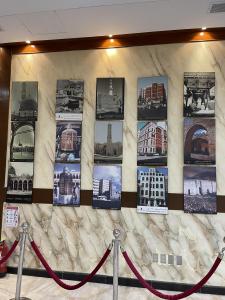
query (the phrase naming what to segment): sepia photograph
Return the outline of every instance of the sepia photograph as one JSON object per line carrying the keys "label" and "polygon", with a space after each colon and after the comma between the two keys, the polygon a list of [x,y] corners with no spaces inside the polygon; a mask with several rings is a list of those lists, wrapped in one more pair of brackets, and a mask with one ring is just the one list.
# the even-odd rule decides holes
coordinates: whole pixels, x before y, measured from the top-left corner
{"label": "sepia photograph", "polygon": [[216,162],[216,155],[215,136],[216,136],[215,129],[215,118],[184,118],[184,164],[203,164],[214,165]]}
{"label": "sepia photograph", "polygon": [[78,122],[72,121],[74,122],[62,121],[57,121],[56,128],[56,152],[55,161],[58,162],[68,162],[70,163],[80,161],[81,151],[81,141],[82,123],[77,121]]}
{"label": "sepia photograph", "polygon": [[137,168],[137,212],[142,213],[168,214],[168,169],[165,167],[148,167],[141,166]]}
{"label": "sepia photograph", "polygon": [[112,166],[104,165],[95,165],[93,173],[93,208],[112,209],[121,209],[121,202],[122,182],[121,167],[116,165],[110,165]]}
{"label": "sepia photograph", "polygon": [[155,76],[151,77],[146,77],[138,78],[138,120],[148,120],[167,119],[167,112],[168,90],[168,80],[167,76]]}
{"label": "sepia photograph", "polygon": [[137,124],[137,165],[167,165],[167,121],[139,121]]}
{"label": "sepia photograph", "polygon": [[184,168],[184,211],[187,213],[196,213],[213,214],[217,214],[217,206],[216,183],[216,167],[186,166]]}
{"label": "sepia photograph", "polygon": [[7,202],[18,203],[32,203],[32,199],[33,177],[33,163],[31,162],[11,162],[9,163],[8,172],[8,180],[7,189],[6,200]]}
{"label": "sepia photograph", "polygon": [[189,73],[184,73],[184,117],[214,117],[215,115],[215,72],[191,72]]}
{"label": "sepia photograph", "polygon": [[123,122],[121,121],[96,121],[95,126],[95,136],[94,155],[94,159],[95,163],[122,163],[122,150],[123,128]]}
{"label": "sepia photograph", "polygon": [[37,120],[38,112],[38,82],[18,82],[14,81],[16,82],[12,82],[12,97],[11,120],[14,121],[35,121]]}
{"label": "sepia photograph", "polygon": [[81,186],[80,179],[80,164],[70,164],[56,163],[54,167],[54,176],[53,199],[53,205],[64,206],[80,206],[80,184]]}
{"label": "sepia photograph", "polygon": [[82,80],[57,80],[56,101],[56,120],[82,120],[83,107],[84,97],[84,81]]}
{"label": "sepia photograph", "polygon": [[96,119],[99,120],[103,119],[108,120],[123,120],[124,118],[124,78],[97,78],[96,99]]}
{"label": "sepia photograph", "polygon": [[11,122],[11,133],[10,154],[10,161],[33,161],[34,159],[34,140],[35,126],[35,122],[28,121],[26,122]]}

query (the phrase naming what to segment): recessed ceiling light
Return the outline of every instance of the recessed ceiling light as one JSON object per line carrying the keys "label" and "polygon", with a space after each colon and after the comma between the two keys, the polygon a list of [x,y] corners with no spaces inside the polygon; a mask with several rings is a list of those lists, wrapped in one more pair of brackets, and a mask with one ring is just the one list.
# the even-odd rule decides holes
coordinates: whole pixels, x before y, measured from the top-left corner
{"label": "recessed ceiling light", "polygon": [[201,30],[206,30],[208,28],[205,26],[201,28],[203,29]]}
{"label": "recessed ceiling light", "polygon": [[109,38],[112,38],[114,36],[111,34],[109,34]]}
{"label": "recessed ceiling light", "polygon": [[26,40],[26,44],[31,44],[31,41],[30,40]]}

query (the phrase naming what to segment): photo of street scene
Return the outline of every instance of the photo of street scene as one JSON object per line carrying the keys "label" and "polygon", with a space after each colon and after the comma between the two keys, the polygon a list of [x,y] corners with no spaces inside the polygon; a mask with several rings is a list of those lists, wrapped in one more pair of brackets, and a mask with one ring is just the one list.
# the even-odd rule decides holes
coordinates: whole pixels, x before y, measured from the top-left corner
{"label": "photo of street scene", "polygon": [[216,183],[216,167],[185,166],[184,169],[184,211],[187,213],[196,213],[213,214],[217,214],[217,206]]}
{"label": "photo of street scene", "polygon": [[167,112],[168,90],[168,80],[167,76],[156,76],[152,77],[143,77],[138,79],[138,120],[156,120],[167,119]]}
{"label": "photo of street scene", "polygon": [[137,212],[142,213],[168,214],[168,169],[165,167],[147,167],[140,166],[137,170]]}
{"label": "photo of street scene", "polygon": [[121,121],[96,121],[95,126],[95,136],[94,157],[94,161],[97,163],[105,162],[112,163],[122,163],[122,149],[123,127],[123,122]]}
{"label": "photo of street scene", "polygon": [[167,165],[167,121],[139,121],[137,124],[137,165]]}
{"label": "photo of street scene", "polygon": [[184,73],[184,117],[207,117],[209,116],[214,117],[215,115],[215,72],[198,72],[194,73]]}
{"label": "photo of street scene", "polygon": [[95,165],[93,175],[93,208],[112,209],[121,209],[121,199],[122,185],[121,167],[114,165],[109,166],[99,165]]}

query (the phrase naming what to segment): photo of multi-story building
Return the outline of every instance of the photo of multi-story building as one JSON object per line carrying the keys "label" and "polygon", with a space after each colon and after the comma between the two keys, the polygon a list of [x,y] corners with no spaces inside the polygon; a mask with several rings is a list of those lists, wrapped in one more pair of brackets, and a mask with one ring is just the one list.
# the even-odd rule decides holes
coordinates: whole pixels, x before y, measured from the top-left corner
{"label": "photo of multi-story building", "polygon": [[157,213],[166,214],[168,211],[168,169],[164,167],[138,167],[137,172],[137,194],[138,196],[137,211],[143,213]]}
{"label": "photo of multi-story building", "polygon": [[122,147],[123,129],[123,125],[122,121],[96,121],[95,126],[95,136],[94,157],[94,161],[97,163],[105,162],[112,163],[121,163],[122,161]]}
{"label": "photo of multi-story building", "polygon": [[122,189],[121,178],[121,167],[114,165],[109,166],[103,165],[94,165],[93,182],[93,208],[116,209],[120,209],[121,205],[121,193]]}
{"label": "photo of multi-story building", "polygon": [[216,189],[216,167],[203,167],[189,166],[185,166],[184,169],[184,211],[188,213],[195,213],[214,214],[217,212]]}
{"label": "photo of multi-story building", "polygon": [[143,122],[139,121],[137,125],[137,155],[138,165],[167,165],[167,121],[151,121],[147,122],[147,121]]}
{"label": "photo of multi-story building", "polygon": [[99,119],[111,120],[115,119],[118,120],[122,120],[124,117],[124,78],[97,78],[96,104],[96,119],[101,120]]}
{"label": "photo of multi-story building", "polygon": [[70,164],[56,163],[54,169],[54,177],[53,200],[53,204],[56,205],[79,206],[80,204],[80,164]]}
{"label": "photo of multi-story building", "polygon": [[146,120],[167,119],[167,108],[168,86],[168,80],[166,76],[155,76],[153,77],[144,77],[138,79],[138,120]]}

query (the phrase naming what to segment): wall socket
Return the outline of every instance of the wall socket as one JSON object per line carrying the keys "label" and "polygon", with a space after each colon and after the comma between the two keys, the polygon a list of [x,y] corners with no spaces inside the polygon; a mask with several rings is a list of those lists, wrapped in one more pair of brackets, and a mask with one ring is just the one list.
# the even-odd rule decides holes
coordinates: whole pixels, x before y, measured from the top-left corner
{"label": "wall socket", "polygon": [[169,254],[163,254],[153,253],[152,256],[152,262],[155,263],[167,265],[174,265],[181,266],[183,264],[182,257],[182,256],[173,255]]}

